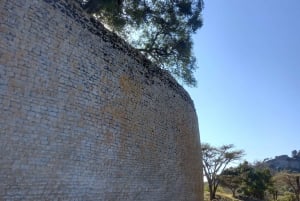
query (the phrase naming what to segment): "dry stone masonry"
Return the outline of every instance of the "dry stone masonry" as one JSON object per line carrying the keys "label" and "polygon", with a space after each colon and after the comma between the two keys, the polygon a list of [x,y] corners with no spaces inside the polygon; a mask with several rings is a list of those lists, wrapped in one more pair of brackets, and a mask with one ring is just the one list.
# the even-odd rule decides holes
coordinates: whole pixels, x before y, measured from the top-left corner
{"label": "dry stone masonry", "polygon": [[153,65],[139,53],[114,34],[110,32],[82,11],[73,1],[61,0],[0,0],[0,200],[54,200],[87,201],[91,200],[118,201],[128,200],[137,201],[203,201],[202,169],[197,118],[193,103],[186,91],[166,72]]}

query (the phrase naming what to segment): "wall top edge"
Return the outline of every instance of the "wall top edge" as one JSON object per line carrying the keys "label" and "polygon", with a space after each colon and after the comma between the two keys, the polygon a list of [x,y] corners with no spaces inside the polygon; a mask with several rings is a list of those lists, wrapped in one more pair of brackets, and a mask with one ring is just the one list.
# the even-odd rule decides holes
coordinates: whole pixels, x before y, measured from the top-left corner
{"label": "wall top edge", "polygon": [[117,49],[123,52],[129,56],[133,58],[139,63],[143,65],[148,74],[152,75],[157,77],[180,95],[181,95],[184,100],[188,102],[194,107],[193,101],[188,93],[175,79],[167,70],[162,69],[155,65],[153,63],[137,50],[131,46],[123,39],[116,34],[112,32],[105,28],[103,24],[102,24],[90,15],[83,10],[79,4],[78,0],[42,0],[49,4],[54,8],[59,10],[69,17],[73,19],[83,27],[93,34],[96,35],[106,42],[110,42],[113,44],[113,48]]}

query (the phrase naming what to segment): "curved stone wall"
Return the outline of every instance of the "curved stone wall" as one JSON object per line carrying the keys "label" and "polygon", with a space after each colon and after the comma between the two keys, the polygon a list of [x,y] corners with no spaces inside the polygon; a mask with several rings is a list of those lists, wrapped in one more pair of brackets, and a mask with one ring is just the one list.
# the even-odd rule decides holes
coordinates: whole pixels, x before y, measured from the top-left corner
{"label": "curved stone wall", "polygon": [[0,200],[141,200],[190,201],[203,200],[202,169],[197,118],[192,101],[186,91],[166,72],[154,66],[146,59],[122,40],[86,15],[70,1],[56,0],[0,0],[0,166]]}

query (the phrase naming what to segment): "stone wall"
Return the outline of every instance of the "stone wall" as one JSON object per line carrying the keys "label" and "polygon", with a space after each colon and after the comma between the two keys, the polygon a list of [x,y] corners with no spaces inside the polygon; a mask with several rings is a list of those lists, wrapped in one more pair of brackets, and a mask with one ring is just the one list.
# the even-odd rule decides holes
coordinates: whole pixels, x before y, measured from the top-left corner
{"label": "stone wall", "polygon": [[146,59],[122,40],[86,15],[70,1],[62,0],[0,0],[0,160],[0,200],[101,200],[186,201],[203,200],[202,172],[198,126],[196,113],[192,101],[186,91],[166,72],[154,66]]}

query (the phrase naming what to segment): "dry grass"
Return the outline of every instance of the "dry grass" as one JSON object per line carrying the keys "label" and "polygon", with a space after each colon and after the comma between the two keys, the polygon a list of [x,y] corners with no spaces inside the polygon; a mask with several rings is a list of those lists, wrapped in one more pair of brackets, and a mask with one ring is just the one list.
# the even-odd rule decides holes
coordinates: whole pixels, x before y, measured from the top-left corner
{"label": "dry grass", "polygon": [[[242,201],[238,199],[233,197],[231,192],[227,190],[222,188],[223,187],[219,187],[217,192],[216,194],[217,200],[222,201]],[[209,192],[207,184],[205,184],[204,189],[204,201],[210,201],[209,197]]]}

